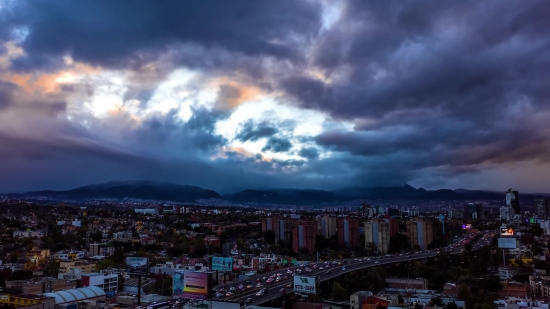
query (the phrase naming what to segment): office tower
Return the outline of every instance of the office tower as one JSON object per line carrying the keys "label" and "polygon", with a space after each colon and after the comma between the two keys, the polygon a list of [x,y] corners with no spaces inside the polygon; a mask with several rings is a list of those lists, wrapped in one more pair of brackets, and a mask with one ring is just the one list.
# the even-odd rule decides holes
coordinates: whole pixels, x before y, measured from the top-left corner
{"label": "office tower", "polygon": [[308,253],[312,254],[315,250],[316,243],[317,229],[317,222],[313,220],[299,219],[300,220],[295,220],[292,229],[292,248],[294,252],[299,253],[301,249],[307,249]]}
{"label": "office tower", "polygon": [[501,207],[500,208],[500,214],[499,218],[502,220],[507,220],[509,222],[511,213],[510,212],[511,208],[509,207],[503,206]]}
{"label": "office tower", "polygon": [[332,216],[324,215],[324,216],[316,218],[318,231],[318,234],[322,236],[327,239],[331,238],[333,236],[337,233],[337,218]]}
{"label": "office tower", "polygon": [[507,189],[509,190],[505,193],[506,201],[506,206],[512,209],[510,212],[512,214],[520,214],[519,194],[518,191],[512,191],[512,189]]}
{"label": "office tower", "polygon": [[476,203],[469,203],[464,206],[463,218],[466,219],[472,219],[474,220],[479,219],[483,219],[483,208],[482,204]]}
{"label": "office tower", "polygon": [[378,249],[382,254],[386,254],[389,250],[390,236],[390,224],[386,220],[382,219],[374,219],[364,223],[365,243],[365,247],[369,246],[370,243],[375,243]]}
{"label": "office tower", "polygon": [[355,247],[359,245],[360,238],[359,231],[359,219],[355,218],[348,217],[344,218],[338,218],[337,224],[338,242],[339,246],[343,248],[346,247],[350,248]]}
{"label": "office tower", "polygon": [[535,211],[538,217],[539,218],[543,219],[547,219],[548,217],[549,212],[548,205],[548,200],[545,198],[541,198],[543,199],[536,199],[535,202]]}
{"label": "office tower", "polygon": [[418,218],[416,218],[410,221],[407,221],[406,225],[407,231],[407,238],[409,243],[411,247],[418,246],[422,250],[426,250],[428,246],[433,240],[433,232],[432,223]]}

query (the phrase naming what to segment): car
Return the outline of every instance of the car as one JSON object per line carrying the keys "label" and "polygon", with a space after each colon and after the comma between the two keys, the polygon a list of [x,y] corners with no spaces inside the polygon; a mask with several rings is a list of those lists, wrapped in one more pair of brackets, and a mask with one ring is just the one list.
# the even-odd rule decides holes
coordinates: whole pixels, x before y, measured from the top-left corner
{"label": "car", "polygon": [[379,262],[380,261],[375,261],[375,264],[378,264]]}
{"label": "car", "polygon": [[280,293],[284,293],[286,289],[285,288],[281,288],[279,291]]}
{"label": "car", "polygon": [[229,288],[229,291],[234,293],[236,290],[236,288],[232,286],[232,287]]}
{"label": "car", "polygon": [[251,303],[252,302],[252,298],[247,298],[245,301],[245,303]]}
{"label": "car", "polygon": [[234,294],[231,292],[227,292],[225,296],[228,297],[232,296]]}
{"label": "car", "polygon": [[288,283],[286,286],[287,288],[291,288],[292,287],[292,283]]}
{"label": "car", "polygon": [[219,292],[215,294],[215,298],[223,298],[225,295],[226,294],[220,293]]}
{"label": "car", "polygon": [[281,281],[283,279],[280,277],[278,277],[274,280],[277,282]]}
{"label": "car", "polygon": [[246,288],[249,289],[253,288],[253,286],[251,283],[247,285]]}
{"label": "car", "polygon": [[265,280],[264,281],[268,278],[265,276],[261,278],[263,279],[261,280]]}
{"label": "car", "polygon": [[357,261],[360,259],[357,258],[353,259],[353,260],[357,262]]}
{"label": "car", "polygon": [[265,288],[259,291],[259,292],[254,295],[258,296],[261,296],[265,293],[266,289]]}
{"label": "car", "polygon": [[331,270],[328,270],[324,273],[326,274],[330,274],[331,272]]}
{"label": "car", "polygon": [[288,271],[287,269],[287,274],[292,274],[293,272],[293,271],[289,269]]}
{"label": "car", "polygon": [[347,270],[346,269],[346,267],[344,266],[340,269],[343,271]]}
{"label": "car", "polygon": [[262,283],[260,282],[258,283],[257,283],[256,287],[262,287]]}
{"label": "car", "polygon": [[319,270],[324,270],[324,267],[319,267]]}

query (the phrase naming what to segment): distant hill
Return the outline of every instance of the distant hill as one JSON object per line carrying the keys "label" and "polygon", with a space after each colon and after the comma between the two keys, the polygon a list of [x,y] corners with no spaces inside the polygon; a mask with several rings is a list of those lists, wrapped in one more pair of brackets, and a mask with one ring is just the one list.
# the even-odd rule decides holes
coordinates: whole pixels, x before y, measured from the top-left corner
{"label": "distant hill", "polygon": [[[120,199],[129,198],[181,202],[194,202],[201,199],[223,199],[236,203],[300,205],[317,205],[325,203],[336,204],[360,199],[383,200],[500,200],[504,202],[504,192],[485,191],[461,189],[453,190],[446,189],[436,190],[426,190],[422,188],[415,188],[409,185],[386,187],[347,187],[332,191],[305,189],[274,188],[268,189],[249,189],[222,196],[215,191],[195,186],[183,185],[165,182],[145,181],[114,181],[101,184],[93,184],[65,191],[44,191],[30,192],[14,196],[36,197],[40,196],[56,199],[72,199],[76,200],[100,198],[111,198]],[[521,203],[531,204],[535,198],[547,197],[548,194],[520,194]]]}
{"label": "distant hill", "polygon": [[150,181],[117,181],[100,184],[93,184],[65,191],[41,191],[24,193],[25,196],[45,196],[55,198],[86,199],[95,198],[114,198],[118,199],[131,198],[149,200],[161,200],[181,202],[193,202],[200,199],[221,198],[221,196],[215,191],[192,186]]}

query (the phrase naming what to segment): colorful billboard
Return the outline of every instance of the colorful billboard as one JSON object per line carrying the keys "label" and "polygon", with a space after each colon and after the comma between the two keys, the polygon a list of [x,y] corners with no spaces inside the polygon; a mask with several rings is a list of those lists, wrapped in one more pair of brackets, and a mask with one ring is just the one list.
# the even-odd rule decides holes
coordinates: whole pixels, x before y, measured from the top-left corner
{"label": "colorful billboard", "polygon": [[127,272],[131,274],[143,274],[147,275],[149,272],[149,262],[148,258],[140,257],[128,257],[127,256],[126,261]]}
{"label": "colorful billboard", "polygon": [[294,276],[294,288],[295,292],[299,292],[306,293],[315,294],[316,292],[316,278],[314,277],[302,276]]}
{"label": "colorful billboard", "polygon": [[216,257],[212,257],[212,270],[219,271],[232,271],[233,269],[233,262],[232,258]]}
{"label": "colorful billboard", "polygon": [[501,236],[512,236],[514,235],[514,231],[513,228],[501,228]]}
{"label": "colorful billboard", "polygon": [[472,225],[470,224],[462,224],[462,229],[464,230],[468,230],[472,229]]}
{"label": "colorful billboard", "polygon": [[173,277],[173,296],[178,297],[188,298],[195,299],[207,299],[212,297],[212,278],[211,273],[197,272],[190,271],[176,270]]}

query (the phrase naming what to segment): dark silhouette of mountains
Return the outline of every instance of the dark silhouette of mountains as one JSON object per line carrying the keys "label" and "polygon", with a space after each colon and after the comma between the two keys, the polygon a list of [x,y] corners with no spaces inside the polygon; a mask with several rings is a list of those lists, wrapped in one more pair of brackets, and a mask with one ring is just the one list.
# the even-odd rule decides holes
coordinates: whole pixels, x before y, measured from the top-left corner
{"label": "dark silhouette of mountains", "polygon": [[127,181],[123,182],[117,181],[100,184],[93,184],[66,191],[41,191],[25,193],[24,196],[42,196],[54,198],[84,199],[99,198],[114,198],[118,199],[131,198],[149,200],[160,200],[180,202],[193,202],[200,199],[221,198],[221,196],[215,191],[192,186],[150,181]]}
{"label": "dark silhouette of mountains", "polygon": [[[360,199],[405,200],[504,200],[504,192],[499,192],[461,189],[453,190],[445,189],[432,191],[421,188],[415,188],[409,185],[388,187],[349,187],[331,191],[307,189],[251,189],[228,194],[222,196],[217,192],[199,187],[152,181],[117,181],[100,184],[93,184],[65,191],[41,191],[25,193],[21,196],[38,196],[56,199],[74,199],[113,198],[118,199],[131,198],[149,200],[159,200],[179,202],[194,202],[201,199],[222,199],[237,203],[270,204],[309,205],[318,205],[324,203],[337,203]],[[537,194],[535,195],[520,195],[522,199],[531,200],[545,195]]]}

